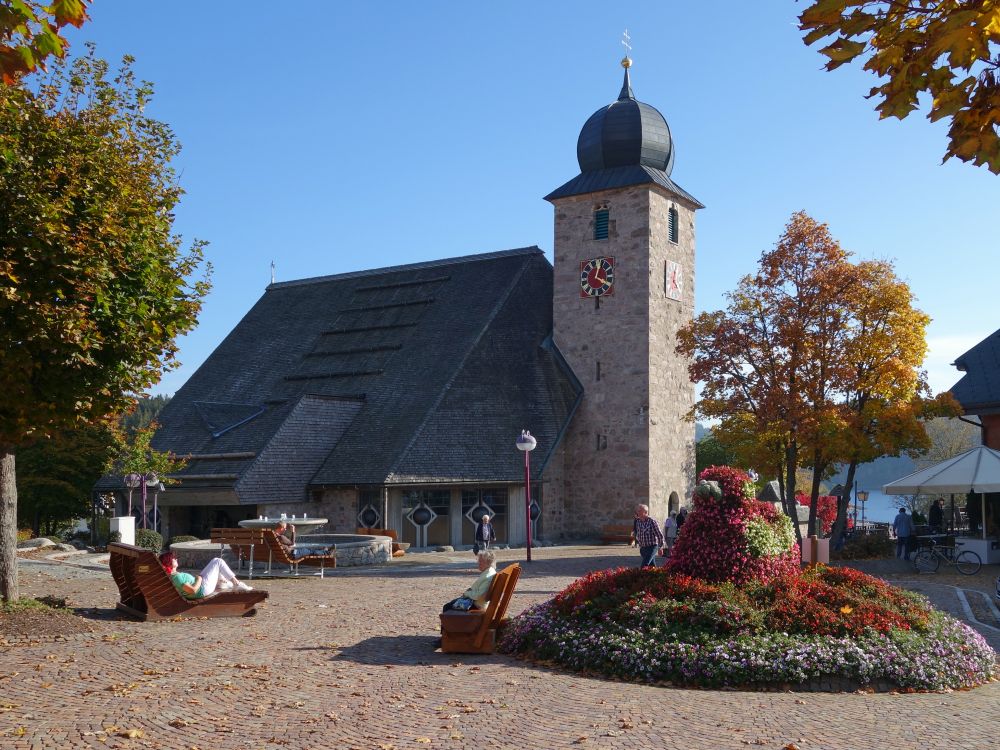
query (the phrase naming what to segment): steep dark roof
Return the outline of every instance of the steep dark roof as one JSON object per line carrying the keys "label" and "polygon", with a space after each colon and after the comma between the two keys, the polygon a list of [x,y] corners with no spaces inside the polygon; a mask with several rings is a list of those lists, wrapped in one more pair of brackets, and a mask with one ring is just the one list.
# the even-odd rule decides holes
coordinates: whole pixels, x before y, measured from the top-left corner
{"label": "steep dark roof", "polygon": [[656,184],[687,201],[695,208],[705,208],[700,202],[675,183],[665,172],[643,165],[633,165],[583,172],[544,197],[549,201],[565,197],[642,184]]}
{"label": "steep dark roof", "polygon": [[164,409],[153,447],[195,457],[180,476],[188,490],[201,483],[234,485],[243,503],[302,499],[307,486],[360,485],[445,480],[517,480],[521,459],[512,442],[525,426],[540,437],[534,459],[539,468],[554,448],[582,390],[547,338],[551,332],[552,266],[535,247],[273,284]]}
{"label": "steep dark roof", "polygon": [[655,107],[636,100],[629,79],[631,60],[627,58],[621,62],[625,69],[623,86],[617,100],[595,112],[585,123],[578,137],[577,156],[581,173],[545,197],[549,201],[565,197],[642,184],[656,184],[691,204],[692,208],[704,208],[702,204],[672,181],[670,177],[675,157],[675,147],[669,127],[664,117]]}
{"label": "steep dark roof", "polygon": [[971,349],[957,358],[953,364],[965,374],[951,389],[951,393],[958,400],[966,414],[990,414],[1000,412],[1000,330],[997,330]]}

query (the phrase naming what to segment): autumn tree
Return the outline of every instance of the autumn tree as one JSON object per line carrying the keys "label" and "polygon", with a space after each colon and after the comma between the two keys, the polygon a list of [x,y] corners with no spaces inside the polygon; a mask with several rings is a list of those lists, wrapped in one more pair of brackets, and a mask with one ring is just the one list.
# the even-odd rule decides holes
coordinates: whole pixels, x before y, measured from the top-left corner
{"label": "autumn tree", "polygon": [[855,61],[863,61],[863,67],[884,81],[870,89],[868,97],[876,99],[880,118],[905,118],[920,106],[919,94],[930,94],[928,120],[949,120],[949,143],[944,159],[955,157],[1000,174],[1000,6],[992,0],[815,0],[798,17],[806,45],[824,42],[821,52],[828,58],[827,71]]}
{"label": "autumn tree", "polygon": [[728,296],[727,310],[703,313],[678,333],[678,352],[693,359],[689,370],[692,381],[703,383],[702,397],[695,406],[696,415],[721,420],[716,432],[720,440],[735,447],[759,469],[777,474],[786,513],[795,520],[796,471],[808,442],[828,419],[829,407],[821,380],[842,364],[832,355],[840,312],[837,301],[852,281],[845,267],[846,254],[821,225],[802,212],[794,214],[774,249],[763,253],[756,275],[744,277]]}
{"label": "autumn tree", "polygon": [[[704,386],[695,413],[721,420],[712,432],[747,464],[777,474],[786,511],[794,519],[799,467],[811,468],[808,496],[810,529],[816,529],[816,513],[823,480],[840,463],[849,463],[848,487],[857,465],[883,455],[926,448],[927,440],[920,418],[948,409],[948,399],[930,400],[920,365],[926,350],[924,333],[929,318],[913,308],[909,288],[895,277],[890,264],[878,260],[852,263],[826,227],[801,212],[794,214],[774,249],[762,255],[757,275],[744,277],[730,295],[727,310],[701,314],[679,334],[678,352],[692,357],[691,378]],[[838,505],[837,524],[843,521],[847,499],[847,492]]]}
{"label": "autumn tree", "polygon": [[[844,301],[848,311],[842,354],[848,366],[840,370],[841,381],[833,384],[842,405],[843,428],[830,438],[829,450],[840,463],[847,465],[845,488],[853,487],[858,465],[886,455],[897,456],[904,452],[925,451],[930,444],[924,421],[934,416],[956,413],[957,405],[947,393],[932,399],[921,365],[927,352],[926,330],[930,317],[913,306],[913,296],[907,284],[897,277],[891,264],[885,261],[863,261],[856,266],[856,283],[846,292]],[[838,511],[832,534],[836,539],[846,526],[849,492],[845,492],[838,502]]]}
{"label": "autumn tree", "polygon": [[199,242],[187,248],[172,231],[173,211],[182,193],[170,163],[180,149],[169,127],[144,114],[152,93],[150,85],[136,82],[129,57],[112,80],[107,63],[96,58],[93,49],[70,65],[60,61],[37,91],[0,84],[0,290],[0,483],[0,597],[17,598],[15,451],[47,434],[102,420],[127,410],[136,396],[157,381],[164,370],[175,366],[176,336],[192,329],[208,286],[207,276],[195,279],[203,260]]}
{"label": "autumn tree", "polygon": [[61,31],[68,25],[79,27],[87,20],[86,10],[91,0],[55,0],[45,3],[34,0],[0,0],[0,82],[7,85],[14,84],[18,78],[39,68],[44,69],[44,59],[51,55],[62,57],[65,53],[68,44]]}

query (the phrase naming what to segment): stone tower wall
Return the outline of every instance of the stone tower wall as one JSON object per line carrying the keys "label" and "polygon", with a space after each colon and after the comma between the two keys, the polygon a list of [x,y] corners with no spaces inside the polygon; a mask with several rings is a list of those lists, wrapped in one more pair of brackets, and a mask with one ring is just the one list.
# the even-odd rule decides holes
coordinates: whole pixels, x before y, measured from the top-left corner
{"label": "stone tower wall", "polygon": [[[694,312],[695,264],[695,211],[664,192],[650,190],[649,314],[650,320],[649,372],[650,410],[649,438],[650,450],[650,491],[658,520],[664,520],[670,495],[675,492],[681,505],[688,501],[694,488],[695,466],[694,424],[684,419],[694,405],[695,389],[688,373],[689,359],[675,353],[677,331],[692,320]],[[669,278],[666,273],[669,262],[677,263],[680,271],[681,293],[679,301],[668,296]],[[678,243],[669,242],[668,212],[671,205],[678,211]]]}
{"label": "stone tower wall", "polygon": [[[649,503],[652,515],[662,523],[671,491],[677,493],[683,503],[693,483],[693,425],[682,419],[693,403],[693,388],[688,380],[686,362],[673,353],[676,329],[690,318],[693,311],[694,240],[693,211],[678,203],[680,243],[670,243],[667,236],[667,207],[672,198],[647,184],[623,189],[560,199],[555,202],[554,339],[585,388],[584,398],[565,437],[564,491],[568,513],[563,526],[568,535],[597,531],[604,524],[630,522],[636,503]],[[580,262],[600,256],[615,257],[614,294],[601,297],[600,302],[580,296]],[[665,260],[679,263],[685,288],[680,302],[667,297],[664,288]],[[609,238],[593,240],[594,210],[606,206],[610,211]]]}

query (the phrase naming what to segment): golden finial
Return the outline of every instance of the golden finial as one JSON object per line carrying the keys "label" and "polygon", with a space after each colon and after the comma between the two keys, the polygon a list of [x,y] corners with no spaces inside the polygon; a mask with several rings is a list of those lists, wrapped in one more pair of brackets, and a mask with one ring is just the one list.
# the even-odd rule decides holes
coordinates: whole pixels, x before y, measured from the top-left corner
{"label": "golden finial", "polygon": [[628,54],[631,52],[631,47],[630,43],[631,39],[626,28],[621,43],[626,48],[626,54],[621,63],[622,67],[626,69],[630,68],[632,65],[632,61]]}

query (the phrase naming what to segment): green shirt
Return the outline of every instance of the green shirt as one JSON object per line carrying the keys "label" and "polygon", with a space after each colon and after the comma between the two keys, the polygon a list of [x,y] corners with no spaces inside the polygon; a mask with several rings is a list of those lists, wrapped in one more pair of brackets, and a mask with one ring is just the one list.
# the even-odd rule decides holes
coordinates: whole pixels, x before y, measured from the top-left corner
{"label": "green shirt", "polygon": [[188,573],[178,571],[170,576],[171,581],[174,586],[182,596],[188,599],[193,599],[202,598],[203,594],[200,586],[194,594],[189,594],[184,591],[184,586],[189,585],[193,586],[196,580],[195,577]]}
{"label": "green shirt", "polygon": [[462,595],[475,601],[476,607],[482,609],[486,602],[486,596],[488,593],[492,582],[492,578],[496,575],[496,571],[495,567],[491,567],[482,572],[475,583]]}

